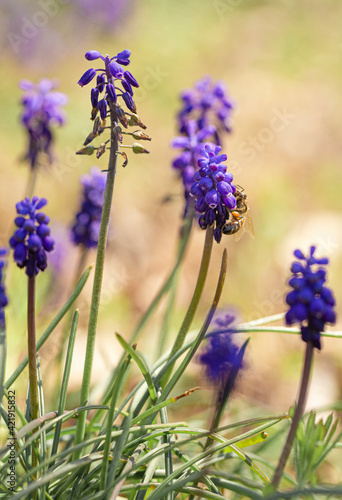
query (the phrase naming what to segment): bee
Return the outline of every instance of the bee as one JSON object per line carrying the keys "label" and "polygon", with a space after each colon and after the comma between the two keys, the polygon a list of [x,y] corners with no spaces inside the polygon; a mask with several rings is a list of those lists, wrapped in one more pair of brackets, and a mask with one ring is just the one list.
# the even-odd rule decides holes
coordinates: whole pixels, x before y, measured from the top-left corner
{"label": "bee", "polygon": [[236,199],[237,203],[236,207],[231,213],[231,218],[225,225],[222,229],[223,234],[230,235],[234,235],[234,240],[237,241],[243,236],[244,232],[247,232],[253,239],[255,234],[254,229],[253,223],[250,214],[249,207],[247,201],[247,197],[242,187],[237,185],[237,189],[234,195]]}

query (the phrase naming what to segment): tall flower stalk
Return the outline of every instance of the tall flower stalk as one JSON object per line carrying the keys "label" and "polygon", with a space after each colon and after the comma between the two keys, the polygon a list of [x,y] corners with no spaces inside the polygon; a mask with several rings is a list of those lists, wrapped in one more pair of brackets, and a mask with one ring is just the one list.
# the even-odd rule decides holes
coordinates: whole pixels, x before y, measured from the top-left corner
{"label": "tall flower stalk", "polygon": [[[96,70],[92,68],[86,71],[78,82],[81,87],[88,84],[97,76],[96,85],[91,91],[91,100],[92,108],[91,117],[94,121],[94,126],[84,143],[84,147],[77,154],[92,154],[97,150],[96,158],[100,158],[106,151],[108,143],[110,150],[106,183],[99,234],[89,322],[86,351],[80,400],[81,404],[85,403],[89,398],[94,351],[104,267],[110,217],[118,154],[123,155],[125,167],[127,163],[127,154],[118,150],[123,139],[123,132],[121,126],[126,128],[130,125],[146,128],[136,113],[136,107],[133,97],[133,87],[139,87],[138,83],[131,73],[122,67],[130,64],[130,50],[124,50],[112,58],[107,55],[103,56],[98,50],[87,51],[85,58],[90,61],[100,59],[104,62],[105,68]],[[82,412],[79,417],[76,432],[75,443],[80,443],[84,438],[86,427],[86,413]],[[110,139],[102,143],[96,148],[90,144],[94,139],[103,133],[106,127],[106,119],[109,111],[110,119]],[[146,149],[135,142],[131,147],[134,153],[149,153]],[[134,138],[138,136],[142,139],[151,139],[145,134],[140,135],[139,130],[129,134]],[[128,108],[129,112],[125,111],[118,102],[118,96],[122,99],[124,105]],[[81,449],[73,455],[75,459],[80,456]],[[104,91],[104,97],[100,98]]]}
{"label": "tall flower stalk", "polygon": [[300,249],[295,250],[294,255],[299,261],[293,263],[291,269],[293,275],[288,284],[294,289],[287,294],[286,301],[290,307],[286,315],[286,322],[288,326],[298,322],[301,328],[302,339],[306,344],[306,348],[300,387],[298,399],[289,432],[272,481],[273,488],[277,489],[279,485],[292,448],[298,426],[304,411],[312,364],[314,348],[321,349],[321,334],[324,330],[327,323],[335,324],[336,316],[334,309],[335,300],[330,289],[324,286],[326,279],[326,272],[324,268],[328,263],[328,258],[316,258],[314,254],[316,249],[313,245],[307,258]]}
{"label": "tall flower stalk", "polygon": [[[31,199],[27,198],[17,204],[16,208],[18,216],[15,220],[15,224],[17,228],[10,240],[10,246],[14,251],[14,259],[19,268],[24,268],[28,279],[27,333],[28,351],[29,386],[30,408],[30,420],[36,420],[39,416],[39,408],[38,385],[36,353],[35,301],[36,293],[36,275],[47,268],[47,252],[51,252],[54,248],[54,241],[50,234],[50,229],[48,225],[50,219],[45,213],[40,211],[47,203],[46,199],[35,196]],[[37,457],[32,446],[32,466],[34,467],[37,463]]]}
{"label": "tall flower stalk", "polygon": [[[203,290],[209,266],[212,247],[214,238],[218,243],[221,241],[223,229],[228,221],[232,218],[233,210],[238,205],[234,195],[236,188],[233,182],[233,175],[227,171],[227,167],[221,163],[227,160],[227,155],[221,153],[221,147],[213,145],[207,144],[201,150],[201,156],[198,160],[199,170],[195,172],[193,183],[190,189],[190,195],[195,198],[195,210],[201,214],[198,220],[199,226],[206,231],[206,235],[200,269],[192,299],[178,334],[172,347],[169,359],[181,348],[188,332],[197,309]],[[162,385],[165,385],[171,373],[173,366],[172,364],[162,380]]]}

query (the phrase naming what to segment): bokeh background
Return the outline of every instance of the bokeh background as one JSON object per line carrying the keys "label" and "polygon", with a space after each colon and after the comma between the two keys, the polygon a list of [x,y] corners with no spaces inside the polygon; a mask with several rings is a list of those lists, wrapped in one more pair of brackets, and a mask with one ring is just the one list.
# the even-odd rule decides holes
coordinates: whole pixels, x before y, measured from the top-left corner
{"label": "bokeh background", "polygon": [[[14,205],[25,193],[29,169],[19,160],[26,147],[26,137],[19,121],[21,92],[17,84],[22,77],[37,82],[41,77],[58,78],[61,90],[69,96],[67,125],[55,131],[55,164],[40,174],[35,194],[49,198],[47,212],[51,217],[59,247],[59,265],[38,276],[39,300],[38,334],[42,332],[69,294],[79,253],[68,241],[68,232],[79,203],[80,189],[79,178],[95,164],[106,169],[106,155],[99,160],[74,154],[91,129],[89,87],[81,88],[76,83],[90,64],[83,58],[86,50],[95,49],[112,56],[128,47],[132,52],[130,69],[140,83],[136,98],[139,114],[148,127],[151,155],[130,156],[127,169],[118,168],[113,205],[112,225],[106,265],[93,382],[100,382],[115,364],[121,352],[113,334],[116,330],[128,338],[174,263],[183,206],[182,189],[171,164],[174,153],[168,144],[176,133],[175,117],[180,105],[179,93],[205,75],[226,82],[236,103],[232,133],[225,138],[224,149],[228,156],[228,164],[238,184],[244,187],[248,197],[256,235],[254,241],[246,235],[237,243],[227,237],[214,248],[208,280],[194,327],[201,324],[214,293],[223,246],[228,247],[229,267],[221,307],[234,306],[243,322],[284,311],[284,302],[293,250],[316,244],[320,255],[330,257],[329,283],[334,289],[341,317],[342,223],[342,143],[341,139],[342,103],[342,36],[340,26],[342,3],[337,1],[172,0],[105,0],[1,0],[1,44],[0,201],[1,207],[0,230],[1,244],[6,244],[15,214]],[[295,399],[304,347],[297,336],[254,333],[246,354],[246,368],[237,388],[231,412],[258,408],[260,413],[285,411]],[[317,354],[308,405],[320,407],[342,401],[342,346],[339,340],[325,338],[323,351]],[[24,274],[10,264],[8,270],[10,304],[7,311],[9,355],[7,370],[9,375],[25,353],[25,306],[26,288]],[[204,233],[194,228],[180,280],[170,339],[175,335],[191,297],[200,263]],[[81,376],[91,288],[91,279],[79,303],[81,314],[71,388],[77,394]],[[188,404],[193,412],[196,397],[199,412],[205,409],[210,389],[199,366],[194,363],[184,382],[184,388],[201,383],[203,390],[177,410],[186,414]],[[163,311],[161,307],[140,338],[138,347],[153,359]],[[52,375],[48,370],[58,341],[52,338],[42,352],[43,371],[47,386]],[[23,376],[17,383],[21,393],[25,395],[25,380]],[[169,194],[173,201],[162,203]],[[94,252],[89,258],[89,264],[95,260]]]}

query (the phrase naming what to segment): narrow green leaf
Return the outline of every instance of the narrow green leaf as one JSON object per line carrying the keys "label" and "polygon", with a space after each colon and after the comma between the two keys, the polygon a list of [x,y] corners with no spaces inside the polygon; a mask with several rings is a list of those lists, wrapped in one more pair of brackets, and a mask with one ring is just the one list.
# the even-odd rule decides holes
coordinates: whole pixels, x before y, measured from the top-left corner
{"label": "narrow green leaf", "polygon": [[153,380],[151,375],[145,363],[134,349],[128,344],[126,342],[117,332],[116,337],[121,345],[136,363],[140,370],[147,384],[152,402],[154,404],[157,399],[157,395]]}
{"label": "narrow green leaf", "polygon": [[[63,415],[65,408],[66,399],[67,395],[67,391],[69,380],[73,355],[76,335],[79,316],[79,312],[80,311],[76,310],[73,316],[71,328],[66,357],[63,377],[61,387],[58,410],[58,415]],[[53,443],[51,452],[51,456],[55,455],[57,452],[60,436],[62,425],[62,420],[59,420],[56,425]],[[51,462],[50,467],[52,466],[54,462]]]}

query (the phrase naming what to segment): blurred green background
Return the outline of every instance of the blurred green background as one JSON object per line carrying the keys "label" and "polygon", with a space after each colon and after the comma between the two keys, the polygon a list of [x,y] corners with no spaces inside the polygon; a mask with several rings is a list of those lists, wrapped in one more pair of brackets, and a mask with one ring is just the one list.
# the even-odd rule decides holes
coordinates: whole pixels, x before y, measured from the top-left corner
{"label": "blurred green background", "polygon": [[[61,269],[55,275],[48,271],[38,276],[41,310],[38,320],[38,333],[42,331],[69,293],[79,251],[66,242],[67,232],[78,206],[80,192],[79,177],[95,164],[106,169],[106,155],[99,160],[74,155],[91,129],[89,87],[79,88],[77,81],[90,64],[83,58],[86,50],[95,49],[112,56],[128,47],[132,52],[130,69],[142,87],[136,92],[138,111],[151,137],[150,155],[130,156],[127,169],[118,168],[113,205],[112,225],[100,315],[94,381],[102,379],[121,354],[114,337],[116,329],[127,338],[173,265],[183,206],[182,188],[170,164],[175,153],[168,146],[176,131],[175,116],[180,105],[179,93],[206,74],[226,82],[236,103],[233,131],[226,139],[224,149],[236,182],[244,187],[248,196],[256,234],[254,241],[246,235],[237,243],[227,237],[214,248],[209,278],[194,326],[201,324],[214,292],[223,246],[228,248],[229,268],[221,306],[235,305],[243,322],[284,311],[284,296],[293,250],[298,247],[306,251],[312,243],[318,245],[318,254],[330,257],[329,283],[333,288],[339,305],[342,294],[341,272],[342,204],[341,134],[342,36],[340,26],[342,4],[338,1],[328,1],[160,0],[108,2],[42,0],[13,2],[4,0],[2,4],[1,27],[2,56],[0,145],[1,149],[0,194],[2,214],[0,222],[1,245],[6,243],[15,213],[14,205],[25,193],[28,170],[19,160],[26,147],[26,138],[19,122],[21,92],[17,86],[20,79],[58,78],[61,90],[69,96],[67,125],[55,131],[56,164],[40,174],[35,194],[49,198],[48,212],[55,226],[64,255]],[[268,410],[284,411],[294,401],[304,347],[296,336],[254,333],[247,352],[247,368],[235,396],[237,404],[265,406]],[[342,399],[341,341],[326,338],[323,351],[316,356],[316,369],[310,392],[309,406],[330,404]],[[25,276],[10,263],[8,273],[10,304],[8,311],[9,358],[8,375],[25,353]],[[172,319],[172,338],[181,321],[192,294],[201,256],[204,234],[196,228],[193,232],[180,282],[176,311]],[[90,282],[80,304],[81,316],[77,344],[77,358],[73,367],[72,389],[77,390],[81,375],[91,287]],[[162,307],[155,319],[146,329],[138,345],[152,358],[162,314]],[[53,339],[41,354],[45,377],[49,379],[48,367],[54,352]],[[192,376],[204,386],[204,401],[208,389],[199,366],[194,363]],[[162,198],[170,194],[175,195],[170,203],[162,205]]]}

